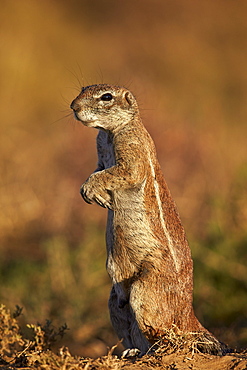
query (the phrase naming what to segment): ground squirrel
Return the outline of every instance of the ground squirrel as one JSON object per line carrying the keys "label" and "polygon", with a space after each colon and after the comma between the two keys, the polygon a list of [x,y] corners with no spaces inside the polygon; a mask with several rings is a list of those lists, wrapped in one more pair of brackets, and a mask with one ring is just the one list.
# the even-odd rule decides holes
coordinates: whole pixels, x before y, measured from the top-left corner
{"label": "ground squirrel", "polygon": [[143,354],[154,343],[172,329],[177,328],[181,333],[198,332],[209,338],[212,352],[220,352],[220,344],[199,322],[195,316],[192,305],[193,283],[193,267],[190,250],[180,218],[162,173],[157,157],[153,141],[142,123],[136,99],[130,91],[123,87],[102,84],[84,87],[71,104],[75,117],[86,126],[100,129],[97,137],[98,167],[81,187],[81,195],[87,203],[95,203],[108,209],[108,217],[106,234],[107,254],[107,269],[113,284],[109,300],[110,316],[114,329],[126,348],[138,348]]}

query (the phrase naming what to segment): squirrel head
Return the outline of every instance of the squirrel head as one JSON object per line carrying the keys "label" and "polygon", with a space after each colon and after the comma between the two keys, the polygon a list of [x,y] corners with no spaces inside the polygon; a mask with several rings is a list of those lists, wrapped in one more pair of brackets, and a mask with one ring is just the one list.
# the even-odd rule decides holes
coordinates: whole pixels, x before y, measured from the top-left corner
{"label": "squirrel head", "polygon": [[82,122],[85,126],[101,129],[112,132],[116,132],[133,119],[138,113],[139,115],[138,106],[136,100],[132,93],[124,87],[115,86],[104,84],[97,85],[93,85],[82,88],[81,92],[72,102],[70,106],[74,113],[76,119]]}

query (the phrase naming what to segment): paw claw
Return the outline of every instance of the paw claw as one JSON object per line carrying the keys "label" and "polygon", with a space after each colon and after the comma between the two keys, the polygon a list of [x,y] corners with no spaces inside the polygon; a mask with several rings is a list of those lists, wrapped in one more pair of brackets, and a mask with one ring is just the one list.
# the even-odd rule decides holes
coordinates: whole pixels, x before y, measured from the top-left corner
{"label": "paw claw", "polygon": [[121,358],[125,358],[138,357],[140,356],[141,352],[138,348],[129,348],[125,350],[124,350],[122,354]]}

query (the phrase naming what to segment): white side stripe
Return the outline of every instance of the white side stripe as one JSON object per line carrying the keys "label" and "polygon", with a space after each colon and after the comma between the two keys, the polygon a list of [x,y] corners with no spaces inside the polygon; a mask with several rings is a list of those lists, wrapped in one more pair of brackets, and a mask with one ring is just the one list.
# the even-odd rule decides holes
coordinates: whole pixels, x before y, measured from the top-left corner
{"label": "white side stripe", "polygon": [[160,216],[160,221],[166,237],[168,242],[168,247],[173,258],[176,270],[177,272],[179,269],[179,264],[177,260],[176,254],[175,252],[173,243],[172,238],[171,238],[166,226],[163,214],[162,202],[161,202],[159,186],[155,178],[155,173],[154,168],[150,157],[149,160],[149,161],[153,178],[154,182],[155,195],[156,195],[157,202]]}

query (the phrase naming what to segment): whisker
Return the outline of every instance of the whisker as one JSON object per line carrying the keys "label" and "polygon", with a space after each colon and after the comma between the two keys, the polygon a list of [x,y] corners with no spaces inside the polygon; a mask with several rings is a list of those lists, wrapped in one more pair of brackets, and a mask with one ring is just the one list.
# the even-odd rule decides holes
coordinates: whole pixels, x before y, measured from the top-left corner
{"label": "whisker", "polygon": [[78,62],[76,63],[80,73],[80,79],[82,80],[80,84],[80,87],[84,86],[84,76],[82,72],[80,64]]}
{"label": "whisker", "polygon": [[66,105],[66,107],[70,106],[70,101],[64,97],[62,93],[60,91],[60,95]]}
{"label": "whisker", "polygon": [[76,72],[73,71],[67,68],[67,69],[70,73],[76,80],[78,85],[80,85],[78,86],[80,87],[76,86],[77,92],[78,90],[81,91],[82,85],[80,80],[76,73]]}
{"label": "whisker", "polygon": [[52,122],[51,124],[54,124],[64,119],[69,117],[72,118],[73,118],[73,113],[72,112],[68,113],[67,115],[65,115],[62,117]]}
{"label": "whisker", "polygon": [[97,65],[97,74],[101,84],[105,83],[104,82],[103,73],[101,68],[100,65]]}

